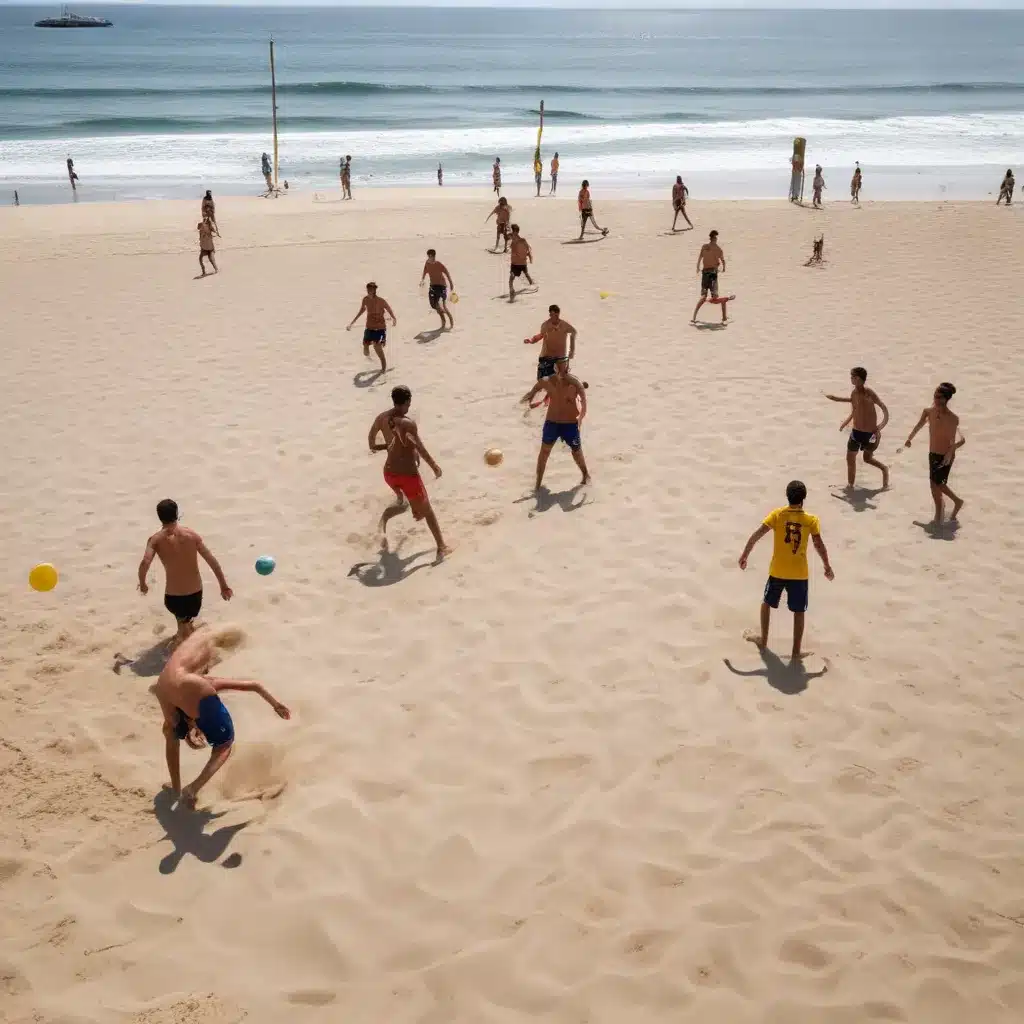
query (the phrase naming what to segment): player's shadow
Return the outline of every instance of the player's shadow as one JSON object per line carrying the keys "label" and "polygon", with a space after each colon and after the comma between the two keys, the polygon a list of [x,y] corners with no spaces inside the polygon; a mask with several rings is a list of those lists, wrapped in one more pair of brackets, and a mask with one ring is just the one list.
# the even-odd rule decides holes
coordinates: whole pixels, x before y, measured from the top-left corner
{"label": "player's shadow", "polygon": [[357,562],[352,566],[347,574],[349,578],[354,578],[366,587],[379,587],[392,585],[406,579],[415,572],[436,563],[436,559],[429,561],[417,561],[430,556],[431,552],[422,550],[404,558],[397,551],[381,551],[377,562]]}
{"label": "player's shadow", "polygon": [[530,516],[546,512],[557,505],[565,512],[572,512],[587,504],[592,503],[592,500],[584,489],[584,485],[578,484],[574,487],[554,493],[544,486],[535,492],[516,499],[516,504],[531,501],[535,502],[534,508],[530,511]]}
{"label": "player's shadow", "polygon": [[385,371],[378,369],[374,370],[363,370],[356,373],[353,378],[353,385],[358,388],[369,388],[379,380],[383,375]]}
{"label": "player's shadow", "polygon": [[726,330],[728,323],[699,321],[691,324],[695,329],[703,331],[715,331]]}
{"label": "player's shadow", "polygon": [[675,237],[695,229],[692,225],[688,227],[670,229],[661,233],[662,236],[667,237]]}
{"label": "player's shadow", "polygon": [[946,520],[940,523],[919,521],[915,520],[914,525],[920,527],[931,539],[938,540],[950,541],[954,540],[960,528],[960,524],[958,520]]}
{"label": "player's shadow", "polygon": [[[182,804],[170,789],[164,789],[153,798],[154,814],[165,832],[165,837],[172,845],[172,850],[163,857],[159,864],[159,872],[166,875],[174,872],[186,855],[191,855],[203,863],[212,863],[220,860],[234,836],[248,825],[248,821],[220,827],[208,834],[205,830],[207,825],[224,814],[192,809]],[[221,863],[225,867],[238,867],[242,861],[241,854],[232,854]]]}
{"label": "player's shadow", "polygon": [[173,650],[173,637],[169,637],[160,641],[140,654],[135,658],[131,659],[119,653],[114,656],[113,672],[120,674],[122,668],[128,667],[136,676],[145,677],[154,677],[159,675],[162,671]]}
{"label": "player's shadow", "polygon": [[723,659],[724,664],[734,674],[745,677],[763,676],[771,687],[784,695],[797,695],[806,690],[810,680],[819,678],[829,671],[828,662],[824,663],[820,671],[809,672],[802,660],[785,662],[767,648],[761,648],[760,653],[763,664],[761,669],[744,670],[736,668],[727,658]]}
{"label": "player's shadow", "polygon": [[831,492],[834,497],[842,501],[858,512],[877,509],[878,505],[871,500],[887,490],[886,488],[855,488],[851,491],[845,490]]}
{"label": "player's shadow", "polygon": [[607,236],[603,235],[596,235],[591,237],[579,238],[575,238],[563,241],[561,245],[568,245],[589,244],[601,242],[605,240]]}
{"label": "player's shadow", "polygon": [[422,331],[414,336],[414,340],[422,344],[434,342],[446,332],[445,328],[434,329]]}

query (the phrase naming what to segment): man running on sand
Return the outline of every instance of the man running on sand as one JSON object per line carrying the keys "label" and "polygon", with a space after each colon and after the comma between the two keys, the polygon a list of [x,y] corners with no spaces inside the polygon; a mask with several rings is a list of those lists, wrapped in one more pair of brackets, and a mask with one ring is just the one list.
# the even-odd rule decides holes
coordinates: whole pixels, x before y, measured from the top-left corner
{"label": "man running on sand", "polygon": [[607,228],[602,228],[598,225],[594,216],[588,180],[583,180],[578,196],[578,205],[581,222],[581,232],[578,240],[582,240],[588,220],[592,223],[595,228],[605,237],[609,233]]}
{"label": "man running on sand", "polygon": [[709,242],[704,244],[699,253],[697,263],[697,272],[701,274],[701,297],[695,308],[691,322],[697,324],[697,314],[707,300],[710,292],[712,304],[720,304],[722,309],[722,324],[727,323],[727,303],[737,297],[733,294],[719,299],[718,290],[718,272],[726,272],[726,262],[723,250],[718,244],[718,230],[712,230],[709,235]]}
{"label": "man running on sand", "polygon": [[[853,427],[847,443],[847,460],[848,492],[853,490],[856,478],[857,452],[863,452],[864,463],[879,469],[882,474],[882,490],[889,489],[889,468],[875,459],[874,454],[880,444],[882,432],[889,421],[889,413],[886,406],[872,389],[865,388],[867,372],[863,367],[854,367],[850,372],[850,378],[853,389],[849,398],[828,394],[824,397],[834,402],[852,403],[852,412],[840,425],[840,432],[852,421]],[[876,406],[881,409],[883,417],[881,425],[877,422]]]}
{"label": "man running on sand", "polygon": [[144,596],[148,593],[147,575],[154,558],[159,558],[165,570],[166,578],[164,605],[177,621],[177,630],[173,643],[180,643],[194,632],[193,622],[200,614],[203,596],[203,585],[198,562],[200,555],[216,576],[223,600],[228,601],[234,596],[218,561],[195,531],[180,525],[177,502],[165,498],[155,507],[162,526],[160,530],[148,539],[143,557],[138,568],[138,588]]}
{"label": "man running on sand", "polygon": [[397,320],[388,302],[377,295],[377,286],[374,281],[366,284],[366,293],[359,309],[345,330],[351,330],[357,320],[365,313],[366,319],[363,337],[363,347],[364,355],[368,358],[371,344],[379,360],[382,374],[387,371],[387,366],[384,349],[387,344],[385,315],[390,316],[393,326],[397,326]]}
{"label": "man running on sand", "polygon": [[[158,700],[164,717],[163,730],[171,790],[179,795],[184,805],[193,809],[199,792],[230,758],[235,736],[231,715],[219,696],[222,691],[244,691],[258,693],[282,719],[290,719],[290,710],[274,698],[263,685],[255,681],[213,677],[205,675],[219,659],[218,651],[236,648],[242,639],[241,631],[230,627],[214,630],[206,625],[197,630],[172,653],[151,691]],[[210,759],[195,780],[182,789],[180,773],[180,743],[183,739],[193,749],[211,748]]]}
{"label": "man running on sand", "polygon": [[560,318],[560,307],[553,303],[549,308],[549,319],[542,324],[539,333],[531,338],[524,339],[524,343],[533,344],[539,341],[543,342],[538,360],[537,381],[554,375],[557,362],[567,359],[571,361],[575,356],[577,330],[568,322]]}
{"label": "man running on sand", "polygon": [[496,195],[500,193],[502,184],[501,175],[500,157],[496,157],[492,169],[492,178],[493,190]]}
{"label": "man running on sand", "polygon": [[201,276],[208,276],[204,261],[209,260],[215,274],[218,270],[215,258],[215,244],[213,238],[214,227],[209,219],[205,219],[197,224],[200,248],[199,255],[199,263],[201,271]]}
{"label": "man running on sand", "polygon": [[[411,403],[411,390],[399,385],[392,390],[393,407],[377,416],[370,427],[368,442],[371,453],[384,451],[388,453],[383,472],[385,481],[395,494],[396,502],[384,510],[379,523],[382,537],[382,550],[387,551],[386,525],[391,519],[411,508],[415,520],[425,520],[437,546],[437,561],[450,553],[450,548],[444,542],[436,516],[431,506],[419,469],[421,457],[431,468],[436,478],[441,478],[442,471],[427,450],[419,435],[417,426],[408,415]],[[377,443],[377,434],[383,434],[384,443]]]}
{"label": "man running on sand", "polygon": [[819,519],[803,510],[807,487],[800,481],[791,481],[786,490],[788,505],[772,511],[748,540],[738,562],[740,569],[746,570],[750,553],[759,540],[769,532],[774,532],[774,549],[760,611],[760,634],[748,630],[743,637],[761,648],[767,648],[771,611],[779,607],[782,592],[786,590],[788,607],[794,615],[792,659],[796,661],[812,653],[800,651],[808,602],[808,537],[812,541],[824,565],[824,573],[827,580],[835,579],[826,548],[820,533]]}
{"label": "man running on sand", "polygon": [[674,216],[671,230],[675,232],[678,218],[681,214],[688,225],[692,230],[693,226],[687,215],[685,207],[688,194],[688,190],[683,181],[680,175],[677,175],[676,181],[672,189],[672,200],[674,212]]}
{"label": "man running on sand", "polygon": [[430,281],[428,297],[430,306],[440,317],[442,331],[448,326],[454,328],[454,320],[447,305],[448,291],[449,287],[454,293],[454,285],[450,274],[445,265],[436,259],[436,250],[429,248],[421,279],[421,284],[428,276]]}
{"label": "man running on sand", "polygon": [[530,245],[520,234],[519,224],[511,224],[509,293],[509,302],[515,301],[514,279],[524,274],[529,285],[534,286],[534,282],[528,271],[528,263],[532,262],[532,251]]}
{"label": "man running on sand", "polygon": [[591,480],[583,454],[580,426],[587,410],[586,385],[569,372],[569,358],[563,356],[555,361],[556,369],[553,375],[537,381],[533,388],[521,399],[521,403],[532,405],[532,399],[542,390],[547,393],[548,406],[536,468],[536,490],[540,491],[547,462],[554,446],[561,439],[569,448],[573,458],[582,475],[580,486],[585,485]]}
{"label": "man running on sand", "polygon": [[504,243],[503,253],[508,251],[509,231],[509,226],[512,210],[505,197],[500,197],[498,203],[485,220],[485,224],[492,217],[496,217],[496,238],[492,252],[497,252],[497,247],[500,241]]}
{"label": "man running on sand", "polygon": [[962,435],[958,438],[959,417],[948,408],[948,403],[956,392],[956,388],[950,383],[944,382],[939,384],[934,393],[932,406],[924,409],[918,421],[903,446],[910,449],[913,439],[927,422],[929,429],[929,474],[930,486],[935,508],[934,524],[941,524],[944,510],[943,496],[949,497],[954,502],[950,520],[955,522],[964,502],[948,488],[947,482],[957,450],[966,443]]}

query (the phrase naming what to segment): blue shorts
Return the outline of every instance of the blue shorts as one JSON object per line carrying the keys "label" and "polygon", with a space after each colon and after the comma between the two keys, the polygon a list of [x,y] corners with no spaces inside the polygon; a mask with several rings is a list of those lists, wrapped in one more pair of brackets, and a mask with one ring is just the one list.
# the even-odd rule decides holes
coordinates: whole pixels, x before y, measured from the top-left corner
{"label": "blue shorts", "polygon": [[386,345],[386,329],[365,329],[363,335],[363,345],[377,344]]}
{"label": "blue shorts", "polygon": [[550,421],[545,421],[542,436],[542,443],[546,446],[552,446],[559,440],[564,441],[571,450],[578,451],[582,444],[579,425],[577,422],[569,423],[558,423]]}
{"label": "blue shorts", "polygon": [[808,580],[786,579],[769,576],[765,587],[763,599],[765,603],[775,610],[779,607],[781,596],[785,589],[787,596],[787,603],[790,611],[796,613],[803,613],[807,611],[809,602],[809,589]]}
{"label": "blue shorts", "polygon": [[[199,713],[195,723],[212,748],[231,744],[234,739],[234,729],[230,714],[218,695],[212,694],[202,698],[199,703]],[[178,738],[184,740],[187,736],[192,722],[179,708],[178,720],[175,731]]]}

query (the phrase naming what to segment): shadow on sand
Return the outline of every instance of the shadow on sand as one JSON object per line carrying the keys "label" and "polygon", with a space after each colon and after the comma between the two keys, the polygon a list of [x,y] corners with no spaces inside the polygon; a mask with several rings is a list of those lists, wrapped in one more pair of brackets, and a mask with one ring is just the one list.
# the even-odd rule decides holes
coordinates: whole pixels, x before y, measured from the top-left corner
{"label": "shadow on sand", "polygon": [[852,491],[844,489],[831,491],[832,496],[842,501],[859,513],[868,509],[875,509],[879,506],[871,501],[886,490],[885,488],[861,488],[855,487]]}
{"label": "shadow on sand", "polygon": [[607,236],[605,235],[597,235],[585,238],[575,238],[564,241],[560,244],[565,245],[590,244],[600,242],[605,240]]}
{"label": "shadow on sand", "polygon": [[[191,809],[180,803],[176,795],[169,789],[164,789],[153,798],[154,814],[165,831],[165,838],[171,842],[173,849],[160,860],[159,868],[160,874],[172,874],[186,855],[191,855],[203,863],[214,863],[222,857],[234,836],[250,823],[246,822],[218,828],[209,834],[205,832],[206,826],[224,814]],[[243,860],[240,854],[232,854],[221,863],[223,867],[231,868],[239,866]]]}
{"label": "shadow on sand", "polygon": [[824,661],[823,667],[817,672],[808,672],[803,660],[785,662],[767,648],[761,648],[759,653],[764,667],[758,669],[744,670],[738,669],[727,658],[722,661],[732,673],[743,677],[763,676],[771,687],[784,695],[797,695],[806,690],[810,680],[822,677],[829,669],[828,661]]}
{"label": "shadow on sand", "polygon": [[414,340],[421,344],[433,342],[448,331],[444,328],[438,328],[436,329],[426,330],[419,333],[414,336]]}
{"label": "shadow on sand", "polygon": [[363,370],[356,373],[353,378],[353,384],[358,388],[369,388],[379,380],[384,375],[385,371],[378,369],[374,370]]}
{"label": "shadow on sand", "polygon": [[543,486],[538,490],[515,500],[516,504],[531,501],[535,501],[535,506],[530,512],[531,517],[536,514],[545,512],[556,506],[560,507],[564,512],[571,512],[593,502],[585,490],[583,484],[578,484],[573,487],[559,492],[551,492],[547,487]]}
{"label": "shadow on sand", "polygon": [[695,329],[705,331],[718,331],[727,329],[728,323],[717,322],[719,323],[699,321],[691,324]]}
{"label": "shadow on sand", "polygon": [[[349,578],[354,578],[366,587],[377,587],[388,586],[400,582],[421,569],[437,564],[436,555],[430,551],[420,551],[403,558],[398,551],[381,551],[377,562],[359,562],[354,564],[347,574]],[[426,557],[429,561],[417,561]]]}
{"label": "shadow on sand", "polygon": [[946,520],[940,523],[932,521],[927,522],[914,520],[913,524],[921,528],[931,539],[936,540],[950,541],[954,540],[960,528],[959,520]]}
{"label": "shadow on sand", "polygon": [[145,677],[157,677],[165,666],[168,659],[173,651],[173,635],[160,641],[137,656],[133,660],[120,653],[115,654],[114,659],[113,671],[118,675],[123,668],[129,668],[136,676]]}

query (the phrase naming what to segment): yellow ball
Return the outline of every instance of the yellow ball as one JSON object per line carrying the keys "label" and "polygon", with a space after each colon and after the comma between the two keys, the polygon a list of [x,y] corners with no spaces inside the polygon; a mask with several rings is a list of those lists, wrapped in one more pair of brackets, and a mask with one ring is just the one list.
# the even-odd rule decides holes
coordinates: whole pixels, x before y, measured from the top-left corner
{"label": "yellow ball", "polygon": [[503,460],[503,454],[500,449],[492,448],[485,451],[485,460],[488,465],[493,466],[499,465]]}
{"label": "yellow ball", "polygon": [[452,304],[458,304],[459,300],[458,294],[454,291],[452,291],[449,298]]}
{"label": "yellow ball", "polygon": [[599,292],[599,296],[601,300],[607,299],[610,295],[610,293],[606,291]]}
{"label": "yellow ball", "polygon": [[59,575],[55,567],[47,562],[34,566],[29,574],[28,580],[32,589],[41,592],[47,592],[53,590],[58,583]]}

